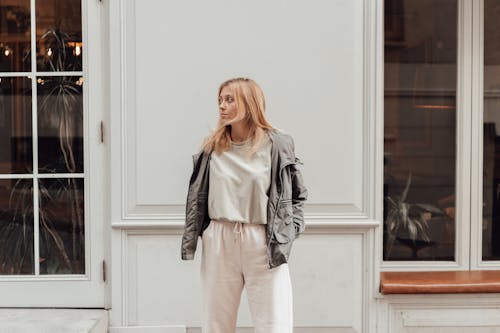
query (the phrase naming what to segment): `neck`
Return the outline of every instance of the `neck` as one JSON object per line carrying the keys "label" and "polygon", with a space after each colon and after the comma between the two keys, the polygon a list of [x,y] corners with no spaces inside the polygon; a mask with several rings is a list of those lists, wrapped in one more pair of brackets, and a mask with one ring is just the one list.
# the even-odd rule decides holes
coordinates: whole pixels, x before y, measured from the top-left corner
{"label": "neck", "polygon": [[250,130],[246,125],[241,122],[239,122],[231,125],[231,137],[232,141],[239,142],[241,142],[247,140],[249,136]]}

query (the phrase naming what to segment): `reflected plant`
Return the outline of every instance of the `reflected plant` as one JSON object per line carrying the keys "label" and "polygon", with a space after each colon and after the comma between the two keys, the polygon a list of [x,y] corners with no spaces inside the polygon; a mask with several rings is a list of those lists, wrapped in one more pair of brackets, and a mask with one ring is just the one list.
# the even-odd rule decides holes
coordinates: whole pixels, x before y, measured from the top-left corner
{"label": "reflected plant", "polygon": [[79,70],[79,62],[72,62],[68,54],[72,54],[71,48],[67,47],[72,43],[81,39],[81,35],[70,35],[69,33],[62,31],[60,27],[61,22],[58,22],[56,26],[48,28],[40,38],[40,46],[45,48],[45,55],[39,56],[37,60],[38,64],[38,67],[48,71],[72,71]]}
{"label": "reflected plant", "polygon": [[395,240],[400,235],[404,235],[410,239],[415,246],[416,240],[422,240],[426,242],[430,242],[429,231],[429,226],[425,217],[425,213],[444,215],[443,211],[434,205],[423,203],[409,203],[405,201],[407,197],[411,183],[412,176],[410,171],[404,190],[401,195],[397,197],[386,196],[385,199],[388,203],[388,212],[385,222],[387,229],[386,256],[389,257]]}
{"label": "reflected plant", "polygon": [[[67,170],[72,173],[76,171],[75,159],[72,146],[72,138],[75,136],[73,124],[73,120],[82,120],[82,110],[80,104],[81,86],[82,80],[74,81],[71,77],[61,76],[49,76],[40,81],[39,94],[43,96],[42,100],[38,108],[38,114],[46,116],[41,118],[47,121],[52,125],[56,125],[59,129],[59,143]],[[42,35],[41,39],[52,51],[51,55],[43,58],[45,64],[48,64],[51,70],[56,72],[68,70],[66,63],[66,45],[70,40],[70,36],[58,28],[50,28]]]}
{"label": "reflected plant", "polygon": [[0,250],[0,272],[4,274],[11,274],[32,273],[32,266],[25,270],[25,265],[30,265],[33,260],[33,211],[32,207],[33,197],[33,189],[30,181],[23,179],[18,179],[11,190],[8,205],[8,209],[0,210]]}
{"label": "reflected plant", "polygon": [[[57,188],[45,187],[43,181],[39,181],[39,236],[41,247],[44,243],[51,255],[51,259],[60,258],[60,262],[51,261],[46,273],[81,273],[83,265],[81,259],[85,257],[82,252],[84,239],[84,219],[81,199],[76,178],[55,178],[51,180],[59,183]],[[73,139],[79,134],[77,130],[83,119],[83,111],[81,105],[81,90],[82,78],[76,81],[72,78],[67,76],[48,76],[39,79],[38,91],[39,101],[38,105],[39,125],[45,121],[50,128],[56,128],[59,147],[67,173],[74,173],[78,170],[74,152]],[[13,221],[0,226],[0,264],[10,262],[11,269],[19,272],[28,255],[33,256],[33,235],[33,188],[30,182],[19,180],[11,190],[9,208],[9,212],[1,212],[5,217],[4,221]],[[40,68],[49,68],[55,72],[72,70],[72,64],[66,64],[67,43],[71,41],[71,36],[62,31],[57,26],[48,30],[41,36],[41,41],[46,48],[51,50],[51,54],[38,59]],[[71,223],[67,226],[71,233],[71,244],[66,244],[61,236],[56,224],[58,216],[47,207],[47,203],[54,203],[60,200],[70,205],[71,213]],[[46,170],[49,173],[55,173],[54,170]],[[10,261],[21,261],[17,264]],[[14,217],[8,215],[14,213]]]}
{"label": "reflected plant", "polygon": [[[77,226],[73,223],[71,229],[64,219],[66,215],[61,213],[61,206],[65,208],[66,203],[70,203],[71,220],[75,222],[76,204],[80,207],[83,200],[77,188],[75,194],[76,179],[70,178],[54,178],[50,179],[42,179],[39,183],[39,218],[41,234],[40,235],[40,254],[44,253],[48,258],[44,258],[46,273],[52,274],[59,273],[83,273],[83,264],[82,260],[84,256],[82,245],[84,241],[83,226]],[[64,233],[71,233],[73,237],[70,242],[68,237],[60,237]]]}
{"label": "reflected plant", "polygon": [[[33,188],[31,180],[17,179],[13,185],[9,199],[8,212],[11,212],[10,223],[4,223],[0,225],[0,239],[2,246],[0,254],[1,271],[5,273],[14,274],[26,273],[24,267],[27,262],[31,262],[33,258],[33,224],[35,212],[33,202]],[[71,198],[72,188],[67,178],[54,178],[48,186],[43,182],[39,181],[39,202],[38,206],[39,226],[40,253],[50,254],[50,259],[42,258],[41,260],[46,261],[44,273],[50,274],[78,272],[82,269],[79,265],[79,257],[70,257],[67,245],[60,234],[64,231],[61,223],[57,224],[57,218],[61,216],[52,209],[46,202],[66,202]],[[28,272],[32,271],[31,267]]]}
{"label": "reflected plant", "polygon": [[[75,82],[71,77],[61,76],[51,76],[45,78],[40,87],[40,93],[43,97],[38,110],[39,115],[44,115],[43,119],[58,127],[58,138],[60,150],[63,156],[65,166],[68,173],[76,173],[76,165],[72,140],[76,136],[74,124],[82,121],[83,117],[80,100],[81,90],[81,79]],[[67,64],[66,59],[67,43],[72,40],[70,35],[60,30],[59,26],[48,29],[42,36],[41,41],[52,50],[52,55],[44,58],[45,63],[50,67],[52,71],[60,71],[71,70],[73,66]],[[78,199],[78,191],[76,179],[70,177],[72,198],[68,198],[72,206],[72,258],[78,257],[78,238],[83,241],[83,217],[81,213],[80,201]],[[77,229],[79,233],[77,236]]]}

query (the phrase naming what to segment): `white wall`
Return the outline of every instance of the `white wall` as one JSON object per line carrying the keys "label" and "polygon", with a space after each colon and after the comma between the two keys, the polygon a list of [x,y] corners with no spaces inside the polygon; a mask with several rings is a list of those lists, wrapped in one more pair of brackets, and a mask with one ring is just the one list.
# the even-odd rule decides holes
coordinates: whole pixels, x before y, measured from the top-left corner
{"label": "white wall", "polygon": [[[218,85],[229,77],[246,76],[255,79],[262,87],[267,98],[268,116],[274,125],[291,133],[295,137],[297,154],[305,163],[302,169],[310,195],[306,207],[306,233],[294,243],[290,265],[294,294],[295,332],[332,332],[470,332],[498,332],[500,298],[496,295],[407,295],[385,296],[378,293],[381,250],[381,235],[377,218],[381,218],[381,206],[383,138],[383,0],[328,0],[234,1],[230,0],[192,1],[114,0],[108,3],[109,22],[110,78],[112,275],[111,292],[111,332],[200,332],[199,251],[193,262],[180,261],[180,242],[184,220],[184,205],[192,155],[217,119],[216,96]],[[249,312],[244,295],[239,312],[238,332],[252,332]]]}
{"label": "white wall", "polygon": [[[371,184],[373,112],[369,100],[372,94],[367,88],[371,76],[367,62],[374,3],[368,0],[276,1],[257,0],[252,2],[223,0],[201,1],[117,0],[110,3],[111,114],[112,282],[111,326],[115,332],[150,329],[165,332],[182,332],[200,327],[199,251],[194,262],[180,261],[180,245],[188,180],[192,167],[191,157],[217,118],[217,87],[223,80],[236,76],[255,78],[266,94],[268,116],[272,124],[294,135],[297,155],[305,162],[302,169],[309,194],[306,211],[307,232],[294,243],[290,265],[294,290],[295,325],[307,332],[368,332],[371,299],[373,229],[376,225],[369,194]],[[251,327],[251,322],[245,296],[243,297],[238,320],[238,327]]]}

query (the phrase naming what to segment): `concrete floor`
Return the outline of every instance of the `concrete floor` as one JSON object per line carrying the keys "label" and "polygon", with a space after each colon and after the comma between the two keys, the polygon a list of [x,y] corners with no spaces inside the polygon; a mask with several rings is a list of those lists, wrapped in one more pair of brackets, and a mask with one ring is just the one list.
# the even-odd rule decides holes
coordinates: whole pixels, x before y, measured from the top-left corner
{"label": "concrete floor", "polygon": [[97,333],[106,333],[108,326],[108,312],[105,310],[81,309],[35,309],[13,308],[0,309],[0,333]]}

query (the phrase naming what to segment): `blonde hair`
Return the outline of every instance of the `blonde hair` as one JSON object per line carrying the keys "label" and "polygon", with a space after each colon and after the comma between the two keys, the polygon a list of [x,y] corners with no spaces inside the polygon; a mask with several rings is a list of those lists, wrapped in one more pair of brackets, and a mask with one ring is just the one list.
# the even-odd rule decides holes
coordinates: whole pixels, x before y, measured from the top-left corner
{"label": "blonde hair", "polygon": [[236,117],[230,121],[225,123],[219,118],[217,126],[204,140],[202,144],[202,149],[207,153],[215,151],[219,154],[230,148],[231,142],[231,130],[230,125],[240,120],[244,120],[249,129],[249,135],[252,140],[252,145],[248,153],[248,157],[251,157],[259,148],[267,131],[274,129],[265,116],[265,101],[263,92],[256,82],[247,78],[238,77],[230,79],[222,83],[217,91],[219,97],[223,88],[228,87],[232,90],[238,111]]}

